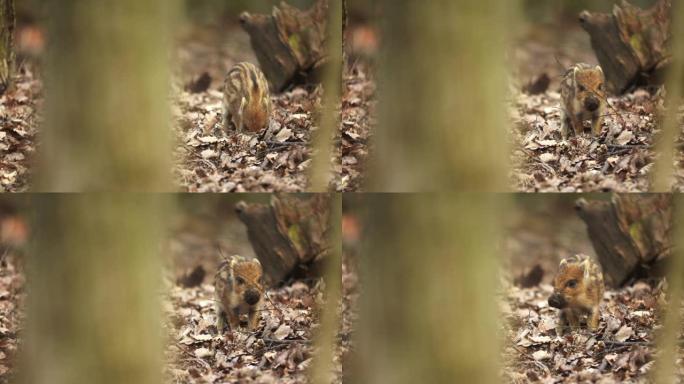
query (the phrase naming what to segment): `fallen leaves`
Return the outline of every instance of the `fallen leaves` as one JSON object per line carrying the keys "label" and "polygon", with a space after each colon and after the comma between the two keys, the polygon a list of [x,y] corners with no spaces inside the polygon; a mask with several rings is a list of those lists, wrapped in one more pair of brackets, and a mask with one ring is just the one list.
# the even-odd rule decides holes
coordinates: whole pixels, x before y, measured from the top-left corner
{"label": "fallen leaves", "polygon": [[[573,330],[560,337],[556,330],[558,314],[556,309],[549,307],[546,301],[553,288],[547,284],[525,289],[512,286],[506,288],[505,300],[500,304],[505,320],[504,326],[507,337],[504,356],[507,362],[503,375],[510,381],[538,381],[548,383],[563,381],[575,382],[582,381],[599,381],[603,383],[614,383],[626,381],[644,382],[653,366],[656,350],[652,345],[654,330],[659,327],[659,309],[656,303],[662,302],[664,295],[663,285],[653,287],[640,281],[632,286],[617,290],[608,290],[604,295],[599,329],[594,334],[584,327]],[[679,374],[684,376],[684,366],[679,364]],[[680,354],[680,361],[684,356]]]}
{"label": "fallen leaves", "polygon": [[36,136],[37,128],[40,122],[40,113],[43,101],[42,94],[42,81],[35,77],[29,69],[25,68],[13,78],[14,87],[0,97],[0,192],[25,192],[29,187],[29,181],[31,173],[31,160],[36,150]]}
{"label": "fallen leaves", "polygon": [[623,325],[615,334],[614,336],[616,341],[623,342],[624,342],[635,334],[632,328],[626,325]]}
{"label": "fallen leaves", "polygon": [[16,356],[19,344],[19,334],[22,329],[25,317],[24,308],[26,297],[25,282],[25,278],[21,264],[21,260],[12,252],[8,252],[0,257],[0,383],[11,382],[13,370],[15,366]]}
{"label": "fallen leaves", "polygon": [[341,114],[341,122],[336,140],[333,183],[336,191],[353,192],[362,191],[367,169],[366,165],[370,149],[370,141],[373,135],[373,129],[377,125],[376,116],[376,87],[372,69],[367,65],[358,63],[348,70],[343,79],[344,83]]}
{"label": "fallen leaves", "polygon": [[[307,382],[307,371],[314,356],[313,331],[318,325],[319,319],[318,310],[313,307],[322,304],[322,284],[316,283],[310,286],[300,282],[268,291],[261,314],[261,320],[255,332],[240,330],[232,332],[219,333],[216,328],[216,315],[214,303],[214,288],[210,283],[188,288],[176,285],[172,286],[164,305],[168,320],[164,327],[169,333],[171,341],[166,348],[167,364],[165,372],[169,378],[177,381],[193,383],[236,382],[257,382],[300,383]],[[340,365],[338,373],[340,383],[342,370]]]}
{"label": "fallen leaves", "polygon": [[320,86],[297,86],[283,93],[271,97],[273,109],[268,129],[257,136],[242,134],[226,129],[223,120],[223,96],[221,89],[226,70],[234,63],[242,61],[257,62],[250,47],[248,36],[236,25],[226,26],[229,30],[192,26],[185,35],[180,36],[176,49],[178,68],[175,76],[171,102],[173,129],[175,138],[173,176],[182,192],[305,192],[308,183],[307,175],[311,154],[311,138],[316,129],[322,91]]}
{"label": "fallen leaves", "polygon": [[178,89],[173,110],[178,143],[174,152],[176,160],[174,174],[182,189],[191,192],[268,192],[272,191],[291,192],[303,191],[306,187],[306,173],[310,151],[308,147],[311,137],[311,132],[315,130],[314,113],[320,101],[320,88],[296,88],[289,92],[273,97],[274,110],[269,128],[259,136],[243,134],[225,128],[221,116],[222,94],[216,90],[196,94]]}
{"label": "fallen leaves", "polygon": [[538,95],[519,93],[510,114],[516,127],[513,133],[516,149],[511,157],[515,165],[513,180],[518,190],[528,192],[582,192],[601,191],[646,192],[650,184],[648,178],[653,156],[652,146],[658,130],[656,124],[655,111],[662,107],[663,99],[659,93],[651,94],[642,90],[637,90],[630,94],[607,99],[610,105],[604,117],[603,134],[598,138],[582,135],[563,140],[560,131],[560,94],[551,91]]}

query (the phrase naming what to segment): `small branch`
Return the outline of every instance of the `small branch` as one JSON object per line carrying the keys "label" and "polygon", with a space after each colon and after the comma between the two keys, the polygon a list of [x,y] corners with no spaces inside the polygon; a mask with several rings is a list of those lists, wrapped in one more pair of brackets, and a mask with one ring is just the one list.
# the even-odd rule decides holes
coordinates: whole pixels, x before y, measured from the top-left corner
{"label": "small branch", "polygon": [[650,146],[646,144],[638,144],[628,145],[610,144],[606,144],[606,146],[610,149],[631,149],[646,148],[646,149],[650,148]]}
{"label": "small branch", "polygon": [[272,339],[264,337],[263,339],[264,343],[268,343],[271,346],[277,346],[286,345],[299,344],[308,345],[312,344],[310,340],[301,339],[293,340],[282,340]]}

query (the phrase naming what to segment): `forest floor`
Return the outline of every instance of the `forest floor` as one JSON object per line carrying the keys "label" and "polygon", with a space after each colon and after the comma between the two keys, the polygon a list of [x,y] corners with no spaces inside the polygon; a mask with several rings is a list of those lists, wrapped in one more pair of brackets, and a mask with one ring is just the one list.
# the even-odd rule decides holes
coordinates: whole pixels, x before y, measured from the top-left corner
{"label": "forest floor", "polygon": [[[224,28],[189,26],[177,45],[176,52],[178,67],[176,71],[172,112],[176,137],[174,175],[181,190],[192,192],[301,192],[308,188],[308,172],[312,154],[311,142],[313,134],[318,128],[318,116],[321,105],[322,87],[316,84],[295,86],[279,94],[272,94],[273,110],[269,127],[260,138],[225,130],[221,115],[223,99],[222,88],[225,73],[235,64],[244,60],[258,64],[251,48],[248,35],[236,24]],[[374,105],[375,84],[369,77],[370,70],[358,63],[346,71],[343,81],[342,120],[333,140],[331,189],[342,191],[355,191],[361,184]]]}
{"label": "forest floor", "polygon": [[[344,215],[342,232],[343,232],[342,278],[342,315],[340,337],[340,342],[342,359],[343,377],[343,382],[347,383],[351,381],[352,372],[349,372],[355,350],[353,342],[354,338],[354,332],[358,319],[360,290],[360,286],[358,270],[358,253],[359,229],[357,218],[351,215]],[[355,244],[350,246],[350,242]]]}
{"label": "forest floor", "polygon": [[[169,279],[170,290],[165,299],[164,306],[168,319],[165,325],[170,341],[166,348],[167,365],[165,371],[167,381],[175,383],[217,383],[230,382],[253,383],[306,383],[316,353],[315,334],[320,324],[320,307],[325,304],[323,293],[325,285],[321,279],[287,282],[283,286],[267,289],[264,307],[257,328],[251,332],[244,330],[221,334],[217,332],[213,277],[220,258],[216,249],[217,243],[228,254],[251,255],[250,247],[244,236],[236,236],[218,241],[195,231],[182,230],[174,235],[167,245],[173,259],[174,278]],[[334,383],[342,383],[342,364],[344,327],[337,331],[337,342],[334,357]],[[229,229],[222,233],[238,233],[245,230],[236,228],[240,223],[229,223]],[[196,228],[205,224],[194,222],[191,227]],[[199,268],[203,273],[188,273]]]}
{"label": "forest floor", "polygon": [[179,66],[177,71],[172,110],[177,140],[174,152],[175,164],[174,175],[182,191],[194,192],[300,192],[307,188],[307,171],[311,153],[309,146],[312,134],[316,127],[316,114],[321,102],[321,88],[314,86],[298,86],[284,93],[272,96],[273,111],[270,125],[262,138],[225,130],[222,119],[223,103],[222,88],[225,74],[233,65],[242,61],[257,62],[250,45],[248,36],[236,24],[225,28],[189,26],[178,43],[176,56]]}
{"label": "forest floor", "polygon": [[[513,134],[514,148],[512,161],[515,166],[512,176],[515,189],[522,192],[596,192],[600,191],[643,192],[648,190],[650,183],[649,178],[654,158],[653,146],[658,132],[658,118],[664,110],[663,104],[664,96],[662,90],[640,88],[619,96],[608,97],[602,133],[597,139],[587,135],[563,140],[560,133],[561,119],[559,84],[565,69],[578,62],[597,64],[587,35],[577,25],[563,28],[544,26],[531,27],[526,38],[512,51],[519,82],[515,87],[510,113],[514,126]],[[684,174],[678,165],[677,189],[683,185]],[[678,164],[684,159],[680,151]]]}
{"label": "forest floor", "polygon": [[16,364],[17,352],[19,341],[19,334],[24,323],[24,309],[26,297],[26,282],[21,258],[12,251],[4,249],[0,255],[0,383],[8,383],[13,382],[13,370]]}
{"label": "forest floor", "polygon": [[36,134],[40,119],[39,113],[42,109],[43,99],[43,86],[41,81],[28,66],[22,66],[14,78],[14,85],[0,97],[0,192],[24,192],[28,191],[33,159],[33,155],[36,151]]}
{"label": "forest floor", "polygon": [[376,117],[376,86],[374,78],[374,69],[366,62],[361,60],[350,64],[343,78],[343,90],[341,116],[342,116],[339,137],[336,141],[335,154],[336,159],[334,171],[334,189],[341,192],[363,192],[367,169],[367,165],[373,128],[377,124]]}
{"label": "forest floor", "polygon": [[[556,332],[558,314],[556,309],[549,307],[547,301],[553,290],[550,284],[560,259],[578,253],[594,254],[583,223],[572,211],[572,198],[555,206],[535,211],[539,206],[528,207],[511,222],[504,247],[507,258],[504,270],[511,272],[504,279],[505,284],[500,303],[505,320],[502,324],[504,335],[505,381],[517,383],[536,382],[555,383],[564,381],[614,383],[627,381],[634,382],[649,382],[649,374],[658,355],[657,349],[651,344],[660,325],[660,308],[667,307],[664,283],[656,281],[637,281],[623,288],[607,288],[603,298],[599,329],[593,333],[584,328],[559,336]],[[681,349],[678,363],[679,375],[684,382],[684,349]],[[530,273],[537,268],[538,273]]]}

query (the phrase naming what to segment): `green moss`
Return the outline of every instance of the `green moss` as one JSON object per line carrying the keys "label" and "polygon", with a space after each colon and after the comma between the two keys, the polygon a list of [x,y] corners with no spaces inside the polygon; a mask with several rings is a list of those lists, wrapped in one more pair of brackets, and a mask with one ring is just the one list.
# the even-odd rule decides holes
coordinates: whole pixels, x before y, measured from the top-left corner
{"label": "green moss", "polygon": [[299,226],[300,225],[295,224],[291,225],[288,229],[288,236],[292,242],[295,246],[297,250],[301,252],[303,248],[301,243],[302,241],[301,230]]}
{"label": "green moss", "polygon": [[636,34],[631,36],[630,40],[630,44],[634,49],[637,52],[642,52],[643,46],[643,40],[640,35]]}
{"label": "green moss", "polygon": [[300,52],[300,39],[299,35],[295,34],[291,34],[288,40],[290,45],[296,52]]}
{"label": "green moss", "polygon": [[629,231],[631,238],[634,239],[635,243],[640,244],[642,244],[643,240],[641,234],[642,236],[643,231],[642,230],[642,226],[641,222],[635,222],[630,226]]}

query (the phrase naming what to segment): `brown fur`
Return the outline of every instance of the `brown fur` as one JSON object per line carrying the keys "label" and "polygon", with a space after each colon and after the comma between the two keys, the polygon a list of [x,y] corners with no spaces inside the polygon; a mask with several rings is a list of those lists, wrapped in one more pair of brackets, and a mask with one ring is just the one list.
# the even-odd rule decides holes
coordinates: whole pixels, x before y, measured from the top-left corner
{"label": "brown fur", "polygon": [[[605,80],[603,72],[600,66],[593,66],[583,63],[579,63],[570,68],[565,74],[561,83],[562,113],[562,134],[565,139],[570,134],[578,135],[584,132],[584,121],[591,120],[591,132],[593,136],[599,136],[601,132],[606,97],[604,84]],[[591,110],[592,104],[597,109]]]}
{"label": "brown fur", "polygon": [[560,316],[559,331],[561,335],[567,327],[574,328],[580,327],[580,320],[586,316],[588,328],[593,331],[597,329],[600,318],[600,303],[603,297],[604,287],[603,275],[598,265],[585,255],[578,255],[572,258],[562,260],[553,282],[554,288],[554,293],[549,299],[549,305],[560,309]]}
{"label": "brown fur", "polygon": [[271,109],[270,95],[268,83],[263,73],[251,63],[243,62],[232,67],[226,76],[224,87],[224,124],[227,128],[231,124],[238,132],[257,133],[268,127]]}
{"label": "brown fur", "polygon": [[[246,314],[248,318],[248,328],[253,331],[258,323],[263,294],[262,277],[262,267],[257,259],[247,259],[237,255],[231,257],[220,265],[215,278],[215,290],[217,298],[217,328],[221,333],[226,327],[226,316],[232,331],[240,327],[240,317]],[[251,303],[247,301],[257,299],[257,303]]]}

